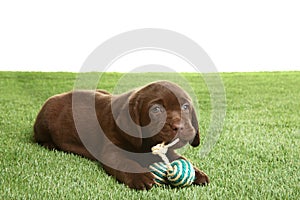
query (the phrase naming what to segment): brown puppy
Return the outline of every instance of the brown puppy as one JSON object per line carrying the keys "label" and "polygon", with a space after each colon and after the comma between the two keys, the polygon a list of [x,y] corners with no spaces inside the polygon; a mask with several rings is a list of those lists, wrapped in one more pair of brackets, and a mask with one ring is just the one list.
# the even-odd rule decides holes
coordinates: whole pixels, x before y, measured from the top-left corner
{"label": "brown puppy", "polygon": [[[102,90],[90,91],[75,91],[54,96],[48,99],[42,108],[37,117],[34,127],[34,137],[37,142],[45,147],[75,153],[93,160],[97,159],[101,162],[106,172],[127,185],[131,188],[140,189],[149,189],[154,185],[153,175],[148,171],[147,167],[154,162],[160,161],[160,158],[151,154],[151,147],[162,142],[169,143],[178,137],[181,141],[168,151],[167,156],[172,161],[183,157],[175,153],[174,149],[182,146],[189,142],[194,147],[198,146],[200,141],[198,129],[198,123],[195,112],[190,97],[176,84],[166,81],[160,81],[149,84],[142,88],[119,95],[112,95],[107,92]],[[194,184],[201,185],[209,183],[209,179],[206,174],[195,167],[196,177]]]}

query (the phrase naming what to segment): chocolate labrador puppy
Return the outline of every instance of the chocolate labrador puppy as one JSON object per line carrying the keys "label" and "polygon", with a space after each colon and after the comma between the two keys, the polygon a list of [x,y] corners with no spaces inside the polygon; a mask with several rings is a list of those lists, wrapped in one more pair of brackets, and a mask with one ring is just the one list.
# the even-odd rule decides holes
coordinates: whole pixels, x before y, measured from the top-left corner
{"label": "chocolate labrador puppy", "polygon": [[[170,161],[172,161],[183,157],[177,154],[174,150],[188,143],[194,147],[198,146],[200,141],[198,123],[191,99],[185,91],[176,84],[166,81],[157,81],[149,84],[141,88],[119,95],[112,95],[103,90],[89,91],[75,91],[56,95],[48,99],[42,108],[37,117],[34,127],[34,137],[36,142],[50,149],[56,149],[77,154],[90,159],[100,161],[105,171],[130,187],[136,189],[150,189],[154,184],[154,176],[149,172],[148,167],[153,162],[161,161],[159,157],[151,154],[151,147],[159,143],[164,142],[168,144],[178,137],[181,141],[167,151],[167,155]],[[199,185],[204,185],[209,183],[209,178],[205,173],[194,167],[196,174],[194,184]]]}

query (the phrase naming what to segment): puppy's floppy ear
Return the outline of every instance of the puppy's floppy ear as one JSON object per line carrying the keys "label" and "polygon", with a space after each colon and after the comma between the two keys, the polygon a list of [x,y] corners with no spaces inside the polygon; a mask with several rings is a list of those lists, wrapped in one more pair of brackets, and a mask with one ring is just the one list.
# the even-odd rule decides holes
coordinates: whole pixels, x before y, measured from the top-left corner
{"label": "puppy's floppy ear", "polygon": [[192,125],[194,128],[196,132],[196,134],[193,140],[193,141],[190,142],[191,146],[195,147],[199,146],[200,142],[199,127],[196,113],[194,108],[192,108]]}
{"label": "puppy's floppy ear", "polygon": [[[122,132],[122,137],[127,141],[137,150],[141,148],[142,144],[142,133],[140,125],[139,108],[140,99],[135,91],[124,94],[124,95],[117,97],[117,99],[113,102],[117,104],[113,106],[113,110],[114,114],[118,113],[115,120],[118,127]],[[114,110],[114,109],[120,109],[115,111]]]}

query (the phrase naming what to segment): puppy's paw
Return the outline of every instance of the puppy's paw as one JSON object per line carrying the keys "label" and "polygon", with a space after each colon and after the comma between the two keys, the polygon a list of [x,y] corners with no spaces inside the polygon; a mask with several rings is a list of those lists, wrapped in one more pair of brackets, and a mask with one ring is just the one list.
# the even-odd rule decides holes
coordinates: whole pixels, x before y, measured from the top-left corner
{"label": "puppy's paw", "polygon": [[198,185],[205,185],[209,184],[210,181],[208,176],[202,171],[196,168],[195,169],[195,180],[193,184]]}
{"label": "puppy's paw", "polygon": [[149,173],[133,173],[127,174],[127,176],[125,184],[129,186],[130,188],[140,190],[150,190],[155,183],[154,181],[154,177],[152,173],[148,172]]}

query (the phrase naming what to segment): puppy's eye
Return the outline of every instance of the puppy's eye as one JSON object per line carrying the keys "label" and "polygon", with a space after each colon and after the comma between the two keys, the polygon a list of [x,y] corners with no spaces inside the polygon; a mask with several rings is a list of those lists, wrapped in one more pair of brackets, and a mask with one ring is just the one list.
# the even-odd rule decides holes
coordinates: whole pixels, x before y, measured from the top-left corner
{"label": "puppy's eye", "polygon": [[160,105],[153,105],[150,110],[152,113],[160,113],[164,111],[164,108]]}
{"label": "puppy's eye", "polygon": [[188,111],[190,106],[188,103],[186,103],[182,105],[182,110],[184,111]]}

